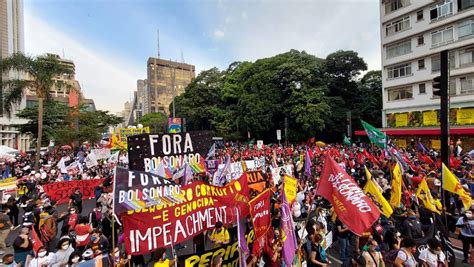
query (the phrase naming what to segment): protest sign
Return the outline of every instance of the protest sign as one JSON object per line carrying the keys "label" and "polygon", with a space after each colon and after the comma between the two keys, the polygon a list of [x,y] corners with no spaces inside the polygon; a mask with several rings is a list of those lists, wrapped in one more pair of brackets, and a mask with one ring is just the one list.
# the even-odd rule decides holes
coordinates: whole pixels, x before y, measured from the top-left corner
{"label": "protest sign", "polygon": [[171,133],[179,133],[181,132],[182,124],[182,119],[180,118],[168,118],[168,132]]}
{"label": "protest sign", "polygon": [[162,178],[155,174],[137,171],[132,171],[122,168],[116,168],[114,178],[114,203],[113,207],[116,214],[120,214],[129,210],[140,210],[151,206],[176,203],[185,200],[182,199],[181,186],[170,180]]}
{"label": "protest sign", "polygon": [[0,190],[8,190],[15,189],[17,186],[17,181],[16,177],[9,177],[11,178],[6,178],[2,180],[1,179],[0,186]]}
{"label": "protest sign", "polygon": [[259,192],[261,192],[265,189],[266,181],[266,175],[264,174],[260,171],[253,171],[249,172],[246,172],[248,184],[248,187],[255,190]]}
{"label": "protest sign", "polygon": [[94,154],[96,159],[98,160],[105,159],[109,158],[111,155],[111,150],[107,148],[103,148],[101,149],[92,149],[91,154]]}
{"label": "protest sign", "polygon": [[265,236],[270,227],[271,223],[270,208],[270,202],[271,192],[269,188],[249,202],[250,207],[249,211],[251,215],[255,233],[256,239],[258,239]]}
{"label": "protest sign", "polygon": [[298,181],[294,178],[291,177],[287,175],[285,175],[284,178],[284,189],[287,199],[288,203],[291,205],[296,198],[297,192],[297,187]]}
{"label": "protest sign", "polygon": [[216,185],[222,185],[224,181],[229,182],[238,178],[241,177],[244,172],[243,167],[241,162],[233,162],[235,163],[230,163],[227,170],[225,170],[226,166],[226,164],[219,164],[218,169],[214,174],[214,178],[213,183]]}
{"label": "protest sign", "polygon": [[242,212],[241,217],[247,216],[249,212],[247,204],[249,200],[247,183],[247,179],[244,175],[240,179],[233,181],[225,187],[218,187],[199,181],[193,183],[182,187],[180,192],[183,192],[184,201],[173,205],[161,205],[153,206],[137,211],[129,211],[122,216],[124,229],[125,246],[128,254],[135,255],[139,255],[152,252],[161,247],[169,247],[173,244],[181,243],[201,233],[206,230],[212,229],[219,220],[225,225],[233,224],[237,220],[235,212],[236,207]]}
{"label": "protest sign", "polygon": [[66,203],[68,202],[70,197],[74,192],[76,188],[79,188],[83,196],[83,199],[87,199],[95,197],[95,191],[94,193],[96,187],[103,183],[104,179],[93,179],[89,180],[79,180],[59,182],[52,183],[46,184],[42,186],[44,191],[49,197],[51,201],[55,201],[59,204]]}
{"label": "protest sign", "polygon": [[218,168],[219,162],[219,160],[205,160],[206,171],[213,176],[215,176],[214,175]]}
{"label": "protest sign", "polygon": [[281,176],[287,174],[285,175],[293,176],[292,165],[286,165],[284,166],[275,168],[271,168],[271,172],[273,181],[275,185],[279,184],[281,179]]}
{"label": "protest sign", "polygon": [[201,156],[205,156],[212,144],[212,132],[206,131],[191,132],[171,134],[142,134],[129,137],[128,142],[129,170],[136,170],[140,171],[153,172],[157,170],[161,161],[166,168],[179,169],[183,166],[192,162],[199,163],[201,159]]}
{"label": "protest sign", "polygon": [[[207,251],[202,254],[192,254],[188,255],[178,256],[178,265],[180,266],[191,267],[195,266],[200,267],[204,267],[211,266],[212,259],[217,256],[222,256],[222,266],[239,266],[239,243],[237,240],[236,242],[214,249]],[[253,242],[254,238],[254,232],[250,231],[246,236],[246,241],[249,245]]]}
{"label": "protest sign", "polygon": [[91,153],[86,157],[85,162],[87,168],[91,168],[98,165],[98,162],[95,154],[93,152]]}
{"label": "protest sign", "polygon": [[[330,156],[326,156],[326,160],[317,189],[316,194],[324,197],[331,203],[338,218],[354,233],[360,236],[368,229],[369,229],[380,216],[380,212],[376,206],[369,197],[367,197],[351,176],[348,175]],[[357,221],[353,219],[357,217]]]}
{"label": "protest sign", "polygon": [[264,173],[265,171],[265,167],[264,169],[265,163],[265,159],[266,158],[262,157],[257,160],[248,160],[244,161],[245,165],[245,171],[253,171],[262,170]]}

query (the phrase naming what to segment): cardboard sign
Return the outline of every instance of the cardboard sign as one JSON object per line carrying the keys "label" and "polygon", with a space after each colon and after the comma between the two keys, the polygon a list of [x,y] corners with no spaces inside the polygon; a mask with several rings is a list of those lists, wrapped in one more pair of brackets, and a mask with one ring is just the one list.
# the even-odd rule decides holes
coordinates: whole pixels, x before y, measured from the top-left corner
{"label": "cardboard sign", "polygon": [[158,175],[150,173],[136,171],[132,171],[122,168],[116,168],[114,178],[114,202],[113,206],[115,214],[120,214],[129,210],[140,210],[154,205],[173,204],[184,200],[181,196],[181,186],[172,181],[158,176]]}
{"label": "cardboard sign", "polygon": [[166,168],[178,169],[182,167],[187,163],[194,161],[199,162],[202,155],[204,158],[212,144],[212,132],[208,131],[197,132],[191,132],[171,134],[142,134],[129,137],[128,142],[129,169],[139,171],[154,172],[158,170],[158,167],[161,161]]}
{"label": "cardboard sign", "polygon": [[104,182],[104,179],[92,179],[90,180],[79,180],[59,182],[48,184],[42,186],[44,191],[49,197],[51,201],[55,201],[59,204],[67,203],[69,201],[70,197],[74,192],[76,188],[79,188],[82,194],[84,199],[95,198],[95,188]]}

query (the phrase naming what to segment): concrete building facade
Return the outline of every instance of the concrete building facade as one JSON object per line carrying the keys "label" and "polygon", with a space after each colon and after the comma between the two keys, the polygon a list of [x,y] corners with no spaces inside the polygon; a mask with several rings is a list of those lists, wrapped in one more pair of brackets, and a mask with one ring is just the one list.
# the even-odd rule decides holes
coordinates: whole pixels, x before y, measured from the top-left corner
{"label": "concrete building facade", "polygon": [[388,134],[394,136],[399,136],[399,142],[401,146],[413,140],[413,136],[425,136],[428,142],[435,148],[439,142],[436,132],[430,131],[439,129],[439,117],[440,101],[439,97],[433,96],[432,84],[433,78],[440,75],[440,60],[439,53],[444,50],[450,50],[450,79],[449,83],[450,101],[450,113],[451,135],[455,138],[466,138],[470,142],[474,135],[474,1],[466,0],[380,0],[380,17],[383,95],[383,107],[382,116],[383,126]]}
{"label": "concrete building facade", "polygon": [[169,107],[172,102],[174,97],[184,93],[186,87],[195,76],[195,66],[193,65],[150,57],[147,62],[147,93],[148,97],[146,105],[145,104],[144,114],[159,112],[169,115],[170,111]]}
{"label": "concrete building facade", "polygon": [[[13,54],[13,53],[24,52],[24,37],[23,0],[0,0],[0,59],[3,59]],[[19,134],[14,125],[25,123],[26,121],[19,119],[15,115],[17,111],[22,109],[27,105],[24,98],[20,105],[14,108],[10,117],[7,116],[3,111],[3,104],[2,100],[4,93],[0,87],[0,145],[3,145],[22,150],[28,150],[30,147],[30,141],[28,136]],[[16,72],[9,72],[9,73],[2,75],[2,79],[9,79],[20,78],[20,74]]]}

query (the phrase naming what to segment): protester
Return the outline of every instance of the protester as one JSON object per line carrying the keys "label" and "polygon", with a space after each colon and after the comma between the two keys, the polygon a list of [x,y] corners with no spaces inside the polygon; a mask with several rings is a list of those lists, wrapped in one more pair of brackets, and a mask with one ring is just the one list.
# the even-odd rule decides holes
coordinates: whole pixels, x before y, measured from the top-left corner
{"label": "protester", "polygon": [[74,230],[77,236],[76,237],[76,247],[79,251],[83,251],[85,247],[85,246],[89,244],[91,239],[91,233],[93,229],[88,220],[87,217],[80,217],[78,221],[78,223],[74,228]]}
{"label": "protester", "polygon": [[19,210],[18,205],[16,200],[15,197],[11,196],[12,197],[8,198],[7,203],[5,204],[9,209],[8,215],[9,215],[11,221],[15,227],[18,226],[19,222],[18,224]]}
{"label": "protester", "polygon": [[211,267],[222,267],[222,256],[220,255],[215,256],[212,260]]}
{"label": "protester", "polygon": [[457,227],[460,228],[460,234],[459,236],[462,242],[463,248],[463,254],[464,258],[462,262],[467,263],[469,259],[469,255],[470,247],[473,246],[474,248],[474,219],[472,211],[466,211],[458,220],[456,224]]}
{"label": "protester", "polygon": [[91,232],[90,240],[88,244],[86,245],[85,249],[91,249],[93,253],[94,256],[100,255],[104,253],[108,253],[110,248],[109,242],[108,241],[106,237],[102,234],[100,230],[96,229]]}
{"label": "protester", "polygon": [[2,259],[2,266],[9,267],[21,267],[22,265],[15,262],[13,254],[5,254]]}
{"label": "protester", "polygon": [[431,238],[428,242],[428,244],[429,248],[424,250],[420,253],[419,258],[423,263],[423,266],[430,267],[446,267],[448,266],[447,259],[443,251],[442,250],[442,246],[440,242],[435,238]]}
{"label": "protester", "polygon": [[69,206],[72,207],[76,208],[79,214],[83,213],[82,212],[83,207],[82,204],[82,194],[80,190],[80,188],[76,188],[74,192],[70,197]]}
{"label": "protester", "polygon": [[7,206],[3,206],[5,207],[2,207],[2,211],[0,214],[0,254],[4,254],[6,252],[2,251],[2,250],[6,248],[6,240],[9,234],[12,227],[12,222],[11,224],[10,218],[7,214],[9,213],[9,209]]}
{"label": "protester", "polygon": [[328,260],[327,255],[325,249],[321,246],[322,236],[318,233],[316,233],[312,238],[312,243],[311,250],[310,259],[308,263],[308,267],[323,267],[330,266],[331,262]]}
{"label": "protester", "polygon": [[402,241],[402,247],[399,251],[397,255],[397,257],[395,261],[395,266],[400,267],[416,267],[417,265],[417,261],[414,255],[415,255],[416,251],[416,244],[413,239],[407,238]]}
{"label": "protester", "polygon": [[154,262],[153,267],[168,267],[173,266],[176,260],[177,259],[171,259],[171,260],[166,257],[166,249],[162,248],[159,248],[155,253]]}
{"label": "protester", "polygon": [[58,242],[57,249],[52,258],[50,262],[51,266],[52,267],[61,267],[67,265],[70,257],[73,252],[75,251],[73,246],[70,244],[70,240],[66,238],[65,238],[63,239],[62,239]]}
{"label": "protester", "polygon": [[366,264],[364,265],[367,267],[383,267],[385,266],[382,255],[380,251],[377,251],[380,249],[377,242],[373,239],[370,239],[367,243],[367,250],[363,252],[362,257],[363,255]]}
{"label": "protester", "polygon": [[80,252],[76,251],[69,256],[68,264],[67,267],[75,267],[79,266],[82,261],[82,256]]}
{"label": "protester", "polygon": [[48,253],[48,252],[45,247],[40,247],[37,252],[35,258],[31,260],[28,266],[29,267],[48,267],[52,265],[52,260],[54,256],[54,253]]}
{"label": "protester", "polygon": [[230,242],[230,238],[228,230],[224,227],[223,226],[222,222],[218,221],[215,225],[215,229],[213,230],[212,231],[210,235],[210,239],[213,244],[214,248],[217,248],[227,244]]}
{"label": "protester", "polygon": [[26,259],[28,255],[32,255],[32,251],[33,245],[32,241],[29,236],[29,232],[30,232],[29,228],[25,227],[20,230],[20,233],[16,238],[13,243],[14,252],[14,256],[15,262],[19,263],[20,264],[26,264]]}

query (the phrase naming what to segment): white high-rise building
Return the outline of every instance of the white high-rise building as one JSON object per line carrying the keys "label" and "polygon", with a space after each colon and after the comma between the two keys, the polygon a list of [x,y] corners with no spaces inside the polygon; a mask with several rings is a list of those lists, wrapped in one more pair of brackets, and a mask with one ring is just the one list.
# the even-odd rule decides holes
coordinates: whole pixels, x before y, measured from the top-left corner
{"label": "white high-rise building", "polygon": [[426,0],[381,0],[380,4],[383,96],[382,122],[386,132],[402,146],[414,141],[418,137],[423,138],[423,142],[435,148],[439,146],[439,118],[440,98],[432,95],[432,79],[440,75],[440,51],[449,50],[450,79],[449,83],[450,99],[450,108],[451,140],[460,138],[472,147],[474,143],[474,0],[444,0],[440,1]]}
{"label": "white high-rise building", "polygon": [[[0,0],[0,58],[5,58],[16,52],[24,52],[24,37],[23,0]],[[20,133],[12,126],[15,125],[24,123],[26,122],[15,117],[15,113],[25,107],[27,101],[23,100],[21,104],[13,111],[10,118],[7,117],[2,108],[0,108],[0,145],[3,145],[22,150],[28,150],[30,146],[30,141],[28,136],[18,134]],[[3,79],[18,78],[19,73],[11,72],[2,76]],[[4,92],[1,92],[2,97]]]}

